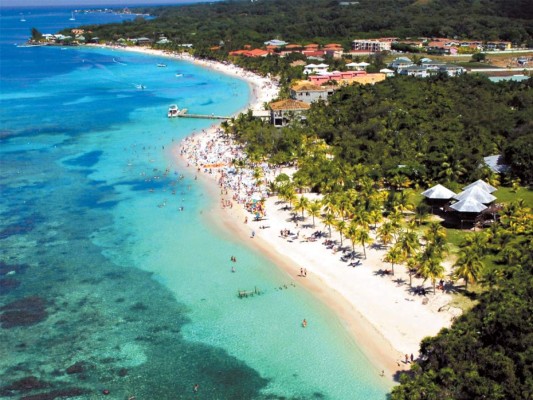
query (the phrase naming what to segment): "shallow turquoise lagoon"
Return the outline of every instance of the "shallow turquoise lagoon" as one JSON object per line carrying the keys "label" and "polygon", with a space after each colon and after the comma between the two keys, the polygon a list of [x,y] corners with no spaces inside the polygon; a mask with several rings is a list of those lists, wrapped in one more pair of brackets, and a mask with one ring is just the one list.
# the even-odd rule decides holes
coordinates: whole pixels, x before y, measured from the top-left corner
{"label": "shallow turquoise lagoon", "polygon": [[[226,233],[211,227],[205,215],[218,203],[188,170],[180,170],[169,155],[169,149],[187,135],[209,127],[211,121],[166,119],[167,105],[175,103],[196,113],[232,114],[246,107],[251,92],[246,83],[184,62],[102,49],[18,48],[12,44],[21,37],[17,10],[2,14],[2,89],[0,95],[0,181],[2,197],[0,204],[0,263],[2,332],[0,368],[0,397],[17,398],[26,395],[62,390],[82,398],[98,398],[105,388],[113,398],[162,399],[191,399],[193,384],[199,384],[198,399],[385,399],[387,386],[334,315],[276,266]],[[70,16],[69,10],[51,12],[34,9],[35,21],[57,18],[57,25]],[[236,295],[237,289],[261,288],[263,295],[241,300]],[[34,386],[24,392],[17,383],[35,376]],[[237,272],[231,274],[230,255],[238,257]],[[307,330],[299,327],[303,317],[311,321]]]}

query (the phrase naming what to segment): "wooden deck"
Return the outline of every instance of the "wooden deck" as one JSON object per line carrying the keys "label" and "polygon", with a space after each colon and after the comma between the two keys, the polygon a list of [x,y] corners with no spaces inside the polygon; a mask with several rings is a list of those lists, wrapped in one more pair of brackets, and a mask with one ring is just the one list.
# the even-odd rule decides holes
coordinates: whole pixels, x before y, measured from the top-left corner
{"label": "wooden deck", "polygon": [[227,116],[222,116],[211,114],[189,114],[187,109],[183,109],[181,110],[180,110],[177,116],[180,118],[186,118],[207,119],[221,119],[226,120],[232,118]]}

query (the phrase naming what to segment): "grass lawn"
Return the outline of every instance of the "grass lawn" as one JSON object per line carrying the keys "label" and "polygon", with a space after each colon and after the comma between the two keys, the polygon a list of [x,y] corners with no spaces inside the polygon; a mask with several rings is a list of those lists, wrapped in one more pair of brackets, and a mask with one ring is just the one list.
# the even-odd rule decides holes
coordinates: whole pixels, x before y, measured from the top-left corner
{"label": "grass lawn", "polygon": [[497,197],[497,202],[506,203],[510,203],[514,201],[520,200],[524,200],[526,206],[533,209],[533,190],[529,189],[525,187],[521,187],[517,192],[513,192],[511,188],[507,187],[499,187],[497,191],[493,195]]}

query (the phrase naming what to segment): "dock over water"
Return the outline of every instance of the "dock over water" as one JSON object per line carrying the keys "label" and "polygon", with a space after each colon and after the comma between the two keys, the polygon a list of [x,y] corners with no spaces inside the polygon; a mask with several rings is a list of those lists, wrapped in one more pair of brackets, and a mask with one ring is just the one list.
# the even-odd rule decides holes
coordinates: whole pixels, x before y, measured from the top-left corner
{"label": "dock over water", "polygon": [[232,118],[228,116],[221,116],[213,114],[189,114],[187,109],[183,109],[178,112],[177,117],[182,118],[187,118],[208,119],[220,119],[227,120]]}

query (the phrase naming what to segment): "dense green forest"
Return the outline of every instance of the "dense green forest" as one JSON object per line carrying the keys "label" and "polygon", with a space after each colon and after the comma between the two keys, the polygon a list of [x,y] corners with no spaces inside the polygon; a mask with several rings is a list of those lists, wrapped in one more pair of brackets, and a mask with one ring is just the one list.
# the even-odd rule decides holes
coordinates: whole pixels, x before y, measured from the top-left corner
{"label": "dense green forest", "polygon": [[[530,80],[521,83],[511,82],[496,84],[482,76],[466,75],[456,78],[440,76],[422,80],[406,77],[396,77],[372,86],[346,86],[337,91],[329,100],[329,104],[321,103],[313,104],[305,121],[280,130],[244,114],[228,129],[246,145],[248,154],[256,158],[267,158],[276,163],[298,162],[299,170],[296,176],[302,183],[316,191],[325,192],[333,189],[337,181],[349,182],[357,172],[357,165],[365,166],[374,180],[381,180],[387,184],[400,178],[412,185],[426,186],[436,182],[452,185],[480,179],[492,179],[493,173],[483,165],[483,156],[505,153],[515,175],[526,184],[533,183],[533,93]],[[318,141],[327,144],[328,148],[321,153],[314,150],[313,145]],[[343,185],[340,189],[348,189],[350,185]],[[327,154],[336,156],[333,160]]]}
{"label": "dense green forest", "polygon": [[259,46],[269,39],[278,38],[295,43],[340,43],[348,50],[353,39],[384,36],[413,37],[443,37],[485,40],[506,40],[518,44],[533,44],[533,2],[525,0],[360,0],[355,4],[342,6],[338,0],[258,0],[253,2],[247,1],[229,1],[173,7],[147,7],[139,10],[157,17],[147,21],[140,18],[134,21],[91,28],[97,37],[107,39],[117,39],[121,37],[148,37],[156,40],[161,33],[176,43],[192,43],[198,51],[222,43],[225,51],[240,49],[245,44]]}

